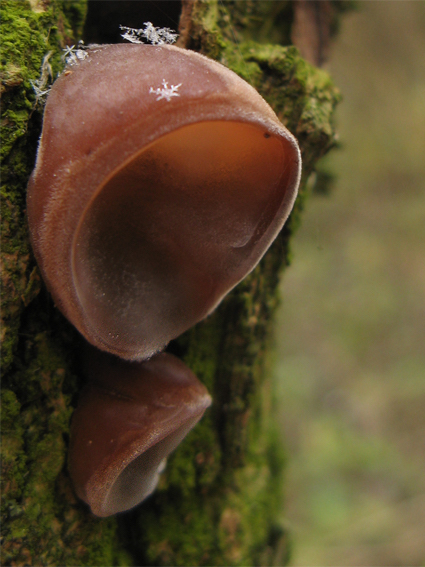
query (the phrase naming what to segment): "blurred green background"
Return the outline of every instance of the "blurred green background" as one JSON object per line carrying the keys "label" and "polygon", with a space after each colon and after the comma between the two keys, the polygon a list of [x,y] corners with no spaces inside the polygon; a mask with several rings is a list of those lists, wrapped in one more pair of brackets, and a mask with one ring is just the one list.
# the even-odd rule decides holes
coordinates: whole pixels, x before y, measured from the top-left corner
{"label": "blurred green background", "polygon": [[286,271],[282,286],[283,304],[279,314],[276,341],[278,355],[276,379],[280,402],[279,413],[288,456],[284,518],[291,531],[294,543],[292,565],[420,566],[425,564],[425,1],[402,1],[358,2],[358,12],[346,15],[327,67],[345,97],[338,110],[338,127],[342,148],[333,152],[321,165],[337,177],[330,195],[312,195],[308,200],[302,226],[294,239],[292,266]]}

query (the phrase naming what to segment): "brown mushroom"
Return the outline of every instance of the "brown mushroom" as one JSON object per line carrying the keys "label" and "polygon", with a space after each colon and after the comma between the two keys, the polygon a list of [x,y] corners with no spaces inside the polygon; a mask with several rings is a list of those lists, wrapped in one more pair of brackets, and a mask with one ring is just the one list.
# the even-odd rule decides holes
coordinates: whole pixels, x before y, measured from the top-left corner
{"label": "brown mushroom", "polygon": [[206,389],[182,361],[167,353],[162,353],[145,362],[133,362],[125,361],[93,349],[88,358],[86,372],[91,379],[80,395],[79,404],[72,417],[69,457],[69,468],[76,494],[89,505],[95,515],[104,517],[133,508],[152,493],[156,486],[168,456],[201,418],[211,399]]}
{"label": "brown mushroom", "polygon": [[127,359],[142,360],[161,350],[171,340],[208,315],[228,291],[254,268],[287,219],[295,200],[300,176],[300,153],[296,141],[257,92],[234,73],[218,63],[196,53],[172,46],[120,45],[99,46],[54,83],[46,105],[43,128],[36,165],[29,184],[27,205],[32,243],[41,271],[57,306],[92,345]]}

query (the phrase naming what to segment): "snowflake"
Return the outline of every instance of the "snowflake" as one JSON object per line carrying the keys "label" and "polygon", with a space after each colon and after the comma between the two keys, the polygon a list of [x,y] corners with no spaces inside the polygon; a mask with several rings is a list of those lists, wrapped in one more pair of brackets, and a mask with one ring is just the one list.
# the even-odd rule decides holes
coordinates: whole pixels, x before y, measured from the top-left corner
{"label": "snowflake", "polygon": [[152,87],[150,87],[149,93],[157,95],[157,101],[164,99],[170,101],[172,97],[177,97],[181,94],[177,92],[178,88],[182,85],[182,83],[168,87],[168,83],[163,78],[162,84],[163,86],[155,89]]}
{"label": "snowflake", "polygon": [[34,81],[30,80],[30,82],[35,93],[36,97],[36,104],[39,102],[43,102],[43,98],[50,92],[51,88],[52,87],[48,87],[48,88],[44,90],[39,87],[37,83],[39,81]]}
{"label": "snowflake", "polygon": [[77,45],[77,48],[74,44],[71,47],[67,46],[64,50],[63,48],[64,53],[63,58],[68,66],[73,66],[77,64],[81,61],[87,58],[89,54],[88,53],[87,48],[82,40],[80,40]]}
{"label": "snowflake", "polygon": [[138,29],[120,25],[120,29],[124,31],[122,37],[133,43],[144,43],[143,38],[144,38],[150,43],[154,45],[174,44],[179,34],[169,28],[157,28],[150,22],[144,22],[144,28]]}

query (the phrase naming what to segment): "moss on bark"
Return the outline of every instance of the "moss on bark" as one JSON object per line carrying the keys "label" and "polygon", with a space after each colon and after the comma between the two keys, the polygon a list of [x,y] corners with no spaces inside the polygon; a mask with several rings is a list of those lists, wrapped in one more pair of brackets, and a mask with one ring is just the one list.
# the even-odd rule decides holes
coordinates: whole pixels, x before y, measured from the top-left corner
{"label": "moss on bark", "polygon": [[[214,405],[171,458],[155,494],[147,502],[127,514],[105,520],[95,519],[73,495],[66,464],[69,423],[82,381],[78,359],[82,339],[55,309],[42,283],[29,246],[25,215],[25,188],[34,162],[42,112],[30,81],[38,80],[43,59],[49,52],[54,77],[62,69],[61,50],[80,38],[86,7],[84,1],[34,0],[30,2],[2,1],[3,23],[2,66],[2,152],[3,270],[2,315],[3,375],[2,414],[3,492],[2,507],[3,565],[282,565],[287,554],[287,535],[275,521],[281,502],[282,451],[273,423],[273,399],[267,374],[267,346],[277,302],[277,287],[281,270],[289,261],[289,241],[300,217],[306,191],[306,181],[319,158],[335,144],[332,115],[339,96],[327,75],[304,62],[295,48],[254,42],[257,3],[246,2],[246,13],[238,3],[207,1],[183,2],[181,45],[219,60],[253,84],[273,107],[281,120],[300,140],[304,162],[302,190],[291,218],[261,263],[223,302],[214,314],[171,344],[169,350],[181,356],[214,395]],[[290,27],[290,3],[285,4],[279,23],[278,37],[285,37]]]}

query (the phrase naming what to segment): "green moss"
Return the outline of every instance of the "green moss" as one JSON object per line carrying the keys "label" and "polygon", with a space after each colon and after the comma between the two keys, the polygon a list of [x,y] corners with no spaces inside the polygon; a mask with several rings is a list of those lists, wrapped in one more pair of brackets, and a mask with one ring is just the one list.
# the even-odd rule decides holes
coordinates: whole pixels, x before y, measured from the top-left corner
{"label": "green moss", "polygon": [[[229,0],[219,4],[220,12],[220,26],[224,31],[226,39],[234,42],[241,43],[245,41],[254,39],[261,43],[287,44],[290,43],[290,30],[293,18],[292,9],[292,3],[288,1],[275,2],[274,0],[263,0],[259,2],[256,0],[245,0],[243,3],[237,0]],[[231,28],[227,25],[231,22]]]}
{"label": "green moss", "polygon": [[[54,1],[48,3],[5,0],[1,3],[2,26],[0,71],[2,98],[1,138],[1,212],[3,221],[1,229],[2,249],[2,277],[3,285],[1,295],[2,325],[2,361],[4,372],[10,366],[17,343],[20,314],[38,290],[38,283],[30,253],[25,215],[25,188],[34,163],[37,142],[41,127],[41,107],[38,103],[31,82],[40,78],[40,69],[44,58],[49,52],[53,78],[63,68],[61,48],[72,39],[72,26],[68,14],[79,11],[79,17],[73,26],[80,30],[86,5],[85,1],[64,2]],[[63,3],[67,6],[67,14],[61,10]]]}
{"label": "green moss", "polygon": [[82,38],[85,20],[87,13],[87,4],[86,0],[61,0],[58,3],[58,7],[60,11],[64,16],[65,28],[70,36],[70,39],[78,40]]}

